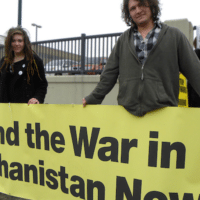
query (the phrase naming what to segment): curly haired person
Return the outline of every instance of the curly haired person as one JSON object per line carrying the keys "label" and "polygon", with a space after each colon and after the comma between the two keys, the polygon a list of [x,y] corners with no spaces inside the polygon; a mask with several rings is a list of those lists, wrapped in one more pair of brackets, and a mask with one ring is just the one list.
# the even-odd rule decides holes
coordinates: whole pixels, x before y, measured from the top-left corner
{"label": "curly haired person", "polygon": [[91,94],[82,99],[84,108],[87,104],[101,104],[104,98],[111,90],[119,79],[118,104],[123,106],[130,113],[137,116],[143,116],[148,112],[160,108],[170,106],[178,106],[179,84],[179,72],[181,72],[189,81],[192,86],[200,96],[200,85],[199,81],[200,73],[200,63],[189,42],[183,33],[174,27],[171,27],[159,21],[159,17],[161,13],[158,0],[124,0],[122,7],[122,16],[125,22],[130,28],[123,33],[119,38],[109,57],[105,68],[96,87]]}

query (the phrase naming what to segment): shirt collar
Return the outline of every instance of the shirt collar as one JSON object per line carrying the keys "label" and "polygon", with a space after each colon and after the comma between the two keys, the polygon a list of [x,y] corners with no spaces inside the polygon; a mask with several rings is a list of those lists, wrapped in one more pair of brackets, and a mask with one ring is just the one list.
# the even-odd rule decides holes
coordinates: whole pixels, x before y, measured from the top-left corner
{"label": "shirt collar", "polygon": [[160,21],[156,21],[155,23],[156,27],[160,28],[161,30],[162,26],[162,25]]}
{"label": "shirt collar", "polygon": [[[161,29],[162,27],[162,25],[160,21],[155,21],[154,24],[154,28],[153,29],[157,28]],[[134,26],[133,28],[133,32],[136,33],[138,32],[137,26]]]}

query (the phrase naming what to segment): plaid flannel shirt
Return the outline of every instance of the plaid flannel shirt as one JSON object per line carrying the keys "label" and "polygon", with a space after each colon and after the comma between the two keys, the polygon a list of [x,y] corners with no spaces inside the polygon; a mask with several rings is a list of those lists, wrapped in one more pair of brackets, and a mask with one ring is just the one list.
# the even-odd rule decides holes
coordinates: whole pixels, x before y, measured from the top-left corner
{"label": "plaid flannel shirt", "polygon": [[155,26],[154,27],[147,35],[145,39],[143,39],[142,35],[140,33],[137,29],[137,28],[138,27],[134,28],[133,34],[134,38],[134,43],[136,51],[138,58],[142,64],[144,64],[148,56],[148,55],[153,48],[157,41],[159,34],[161,30],[162,26],[160,22],[155,22]]}

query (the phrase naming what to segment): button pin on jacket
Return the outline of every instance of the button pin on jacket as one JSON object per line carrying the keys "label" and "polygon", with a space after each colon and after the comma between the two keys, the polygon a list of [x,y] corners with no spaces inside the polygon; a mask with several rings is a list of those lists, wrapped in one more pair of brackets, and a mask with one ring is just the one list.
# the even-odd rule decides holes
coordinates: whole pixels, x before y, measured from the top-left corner
{"label": "button pin on jacket", "polygon": [[25,64],[24,65],[23,63],[22,68],[25,68]]}
{"label": "button pin on jacket", "polygon": [[12,66],[10,64],[9,69],[10,73],[13,74],[14,73],[12,69]]}
{"label": "button pin on jacket", "polygon": [[18,74],[21,75],[22,75],[22,71],[19,71]]}

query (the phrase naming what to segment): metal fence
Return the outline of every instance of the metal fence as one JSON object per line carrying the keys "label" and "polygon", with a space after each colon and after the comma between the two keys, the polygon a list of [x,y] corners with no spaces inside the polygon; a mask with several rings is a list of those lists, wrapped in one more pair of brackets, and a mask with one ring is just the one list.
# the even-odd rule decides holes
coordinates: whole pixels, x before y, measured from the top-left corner
{"label": "metal fence", "polygon": [[[55,75],[67,74],[71,75],[76,74],[100,74],[105,66],[107,60],[118,38],[122,33],[115,33],[111,34],[107,34],[88,36],[82,33],[81,37],[67,38],[63,39],[34,42],[32,44],[33,49],[43,60],[46,74],[57,74]],[[0,47],[0,56],[3,57],[4,55],[4,47]]]}
{"label": "metal fence", "polygon": [[0,47],[0,60],[4,55],[4,46],[2,44]]}

